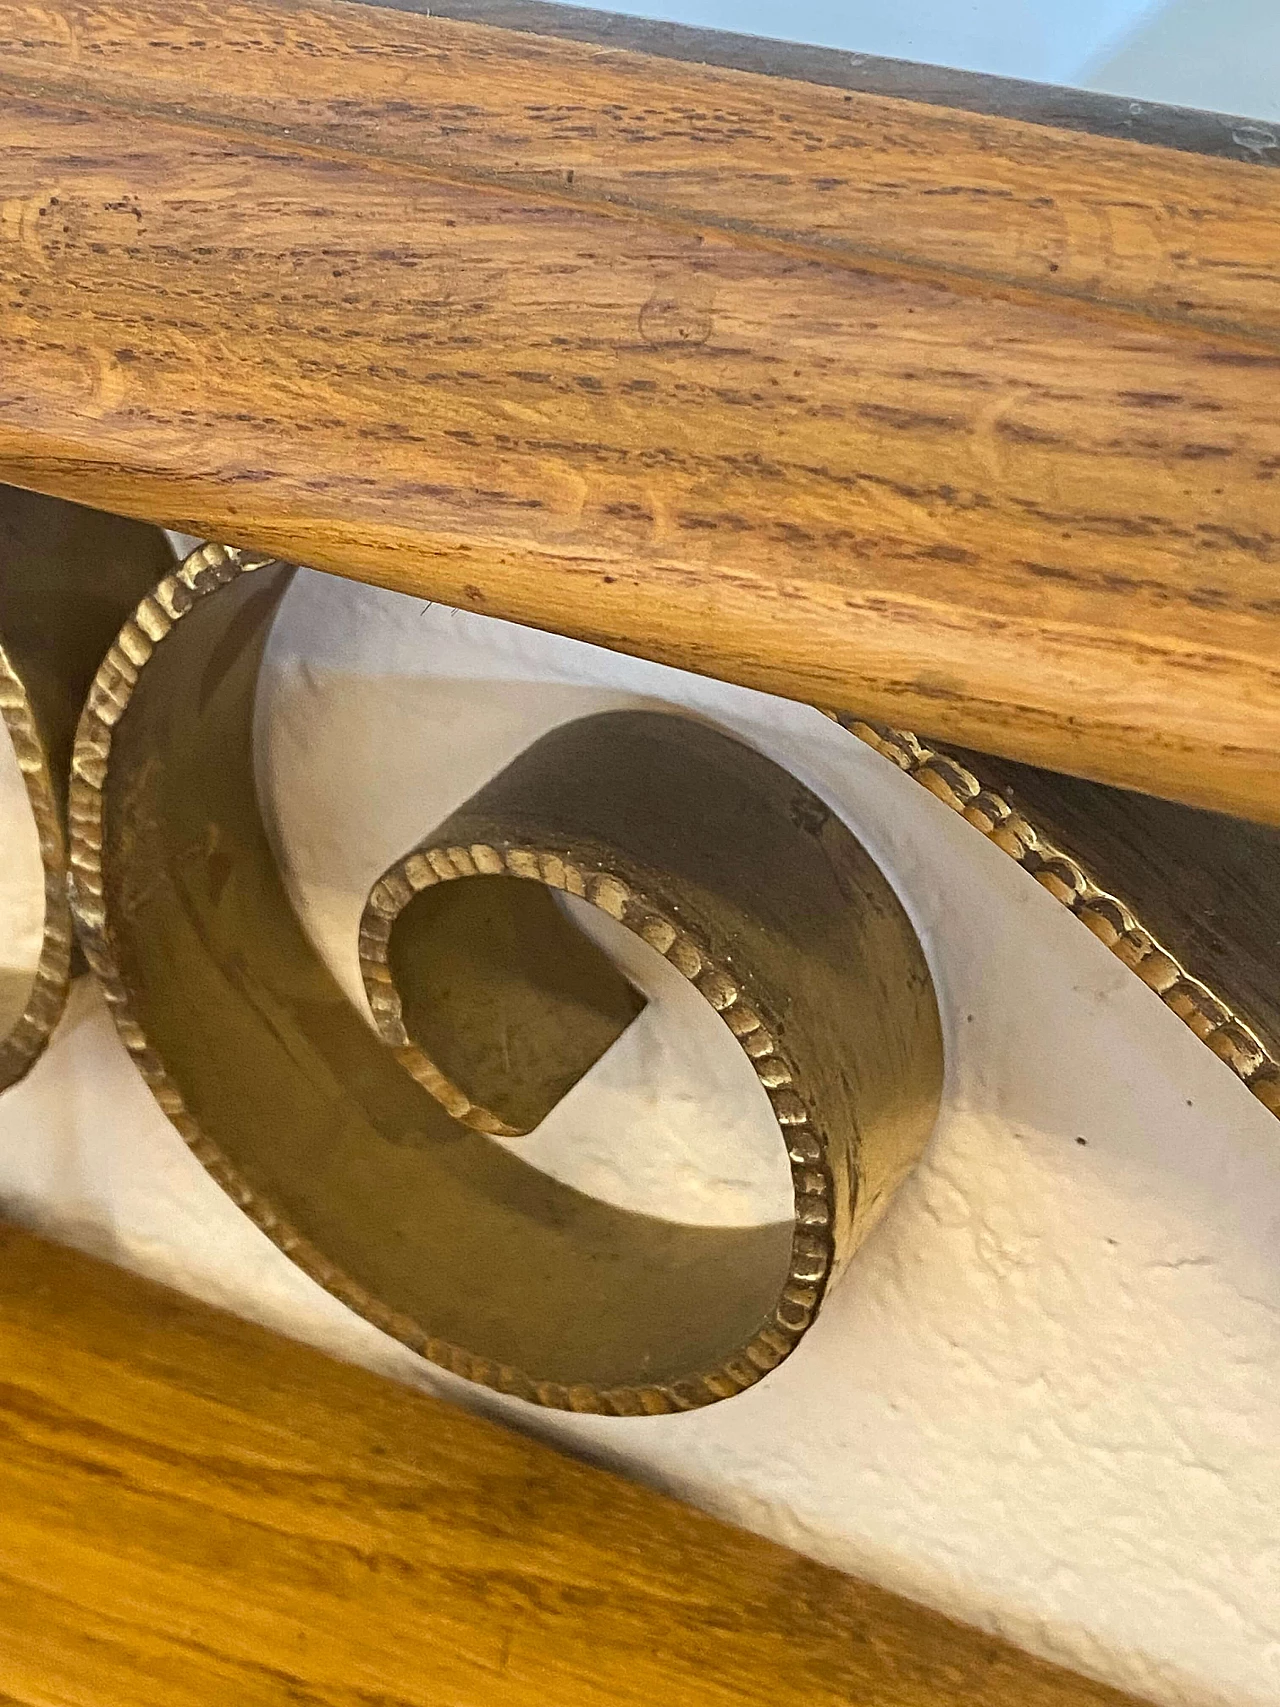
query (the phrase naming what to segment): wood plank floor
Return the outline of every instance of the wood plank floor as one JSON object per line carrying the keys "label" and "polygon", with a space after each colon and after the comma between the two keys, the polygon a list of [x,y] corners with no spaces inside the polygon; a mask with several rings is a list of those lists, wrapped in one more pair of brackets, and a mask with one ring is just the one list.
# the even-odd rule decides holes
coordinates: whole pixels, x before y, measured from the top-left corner
{"label": "wood plank floor", "polygon": [[1005,1645],[502,1429],[25,1233],[0,1230],[0,1695],[15,1707],[371,1707],[641,1707],[851,1707],[1121,1707],[1129,1698],[1039,1662]]}

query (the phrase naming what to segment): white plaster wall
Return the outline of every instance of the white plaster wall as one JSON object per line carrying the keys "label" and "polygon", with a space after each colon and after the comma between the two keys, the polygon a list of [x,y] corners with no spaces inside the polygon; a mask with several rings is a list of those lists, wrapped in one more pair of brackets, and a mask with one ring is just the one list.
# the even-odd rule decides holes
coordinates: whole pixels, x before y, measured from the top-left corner
{"label": "white plaster wall", "polygon": [[[792,0],[784,7],[775,0],[614,0],[602,9],[696,26],[780,38],[864,53],[919,61],[980,72],[1058,83],[1076,83],[1081,65],[1124,37],[1130,28],[1161,8],[1159,0],[972,0],[896,0],[891,6],[880,0]],[[596,0],[569,0],[591,6]]]}
{"label": "white plaster wall", "polygon": [[[775,0],[611,0],[606,8],[628,15],[751,34],[1048,83],[1054,83],[1269,120],[1280,120],[1280,6],[1273,0],[952,0],[792,0],[784,8]],[[599,0],[568,0],[592,7]]]}
{"label": "white plaster wall", "polygon": [[[0,1103],[0,1209],[355,1361],[502,1415],[741,1523],[1162,1702],[1267,1707],[1280,1698],[1280,1138],[1275,1122],[1175,1019],[1049,897],[917,786],[809,709],[543,635],[313,575],[291,592],[272,646],[260,717],[260,777],[294,893],[316,939],[355,996],[354,924],[369,878],[515,751],[555,722],[604,706],[656,701],[695,708],[787,764],[846,817],[896,883],[926,943],[944,1011],[950,1064],[944,1112],[926,1158],[794,1357],[756,1390],[692,1416],[620,1421],[537,1412],[443,1376],[345,1311],[289,1265],[204,1176],[148,1098],[90,985],[80,986],[49,1057]],[[664,1205],[682,1219],[745,1219],[777,1213],[777,1180],[750,1095],[727,1069],[714,1098],[700,1093],[686,1020],[657,985],[646,1017],[575,1091],[556,1166],[617,1201]]]}
{"label": "white plaster wall", "polygon": [[[1095,89],[1276,121],[1280,119],[1280,7],[1275,0],[1171,0],[1140,17],[1128,33],[1096,49],[1073,80]],[[1254,134],[1253,146],[1262,153],[1280,146],[1280,136],[1266,128]]]}

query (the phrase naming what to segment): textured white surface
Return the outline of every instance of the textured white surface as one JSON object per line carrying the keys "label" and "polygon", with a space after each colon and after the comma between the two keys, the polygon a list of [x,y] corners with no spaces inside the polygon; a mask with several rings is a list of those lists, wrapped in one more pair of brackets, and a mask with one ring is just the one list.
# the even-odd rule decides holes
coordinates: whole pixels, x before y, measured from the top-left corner
{"label": "textured white surface", "polygon": [[[794,0],[783,10],[775,0],[614,0],[609,9],[634,16],[752,34],[1035,81],[1088,88],[1154,102],[1179,104],[1269,121],[1280,120],[1280,9],[1274,0],[1030,0],[870,0]],[[1265,125],[1247,146],[1268,150],[1280,141]]]}
{"label": "textured white surface", "polygon": [[[811,710],[571,643],[310,575],[291,593],[273,641],[260,725],[261,778],[294,889],[314,936],[354,992],[354,921],[370,877],[545,727],[589,710],[639,702],[682,703],[760,745],[841,810],[895,882],[922,934],[937,978],[950,1052],[946,1106],[928,1155],[790,1363],[742,1398],[685,1417],[621,1421],[534,1412],[438,1374],[347,1312],[291,1267],[209,1182],[151,1103],[90,986],[80,986],[52,1051],[27,1082],[0,1100],[0,1203],[7,1212],[354,1360],[501,1414],[742,1523],[1164,1702],[1271,1707],[1280,1696],[1280,1135],[1273,1120],[1137,982],[1031,881],[916,786]],[[688,1073],[691,1033],[659,988],[645,1019],[577,1090],[575,1168],[618,1201],[662,1201],[683,1217],[750,1219],[777,1200],[747,1095],[729,1081],[711,1108]]]}
{"label": "textured white surface", "polygon": [[1140,94],[1152,99],[1253,117],[1272,123],[1241,128],[1248,148],[1273,159],[1280,140],[1274,125],[1280,118],[1280,9],[1275,0],[1174,0],[1149,12],[1119,41],[1096,52],[1078,79],[1089,87],[1124,95]]}
{"label": "textured white surface", "polygon": [[[1077,82],[1082,64],[1120,38],[1136,22],[1160,10],[1160,0],[1002,0],[898,0],[891,6],[880,0],[793,0],[784,8],[775,0],[614,0],[607,10],[690,25],[759,35],[982,72],[1055,83]],[[1125,90],[1159,99],[1155,91]],[[572,0],[579,4],[594,4],[596,0]]]}

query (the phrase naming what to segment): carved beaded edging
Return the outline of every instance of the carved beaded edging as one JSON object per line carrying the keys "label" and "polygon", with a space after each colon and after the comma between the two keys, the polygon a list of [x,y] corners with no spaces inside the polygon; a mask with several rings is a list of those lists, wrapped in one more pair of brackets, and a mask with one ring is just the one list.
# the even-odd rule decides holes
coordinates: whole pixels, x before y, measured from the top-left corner
{"label": "carved beaded edging", "polygon": [[66,849],[46,754],[26,690],[4,650],[0,646],[0,713],[10,738],[36,828],[43,875],[44,908],[40,951],[22,1013],[0,1041],[0,1090],[17,1082],[31,1067],[46,1044],[64,1008],[70,979],[73,927],[67,894]]}
{"label": "carved beaded edging", "polygon": [[416,893],[439,883],[479,875],[507,875],[557,888],[587,901],[624,925],[675,966],[720,1017],[746,1055],[768,1097],[786,1146],[792,1175],[795,1217],[789,1272],[773,1314],[741,1351],[711,1370],[680,1382],[608,1389],[537,1382],[509,1366],[495,1366],[451,1344],[433,1340],[432,1359],[473,1380],[556,1407],[618,1415],[649,1415],[696,1408],[744,1390],[788,1357],[813,1320],[834,1261],[832,1183],[821,1143],[814,1132],[791,1065],[762,1016],[745,999],[738,983],[689,932],[613,872],[587,869],[562,851],[511,844],[476,843],[465,846],[422,844],[393,864],[373,886],[358,928],[361,971],[376,1029],[404,1066],[456,1117],[479,1131],[516,1135],[486,1111],[478,1108],[409,1040],[387,957],[393,921]]}
{"label": "carved beaded edging", "polygon": [[[792,1087],[780,1084],[768,1091],[791,1157],[798,1209],[788,1281],[770,1318],[741,1352],[709,1372],[678,1382],[610,1389],[536,1381],[514,1366],[494,1363],[426,1332],[415,1321],[386,1307],[262,1200],[195,1120],[132,1012],[106,916],[102,863],[105,784],[113,734],[148,658],[195,603],[238,577],[277,562],[209,543],[195,551],[138,606],[95,677],[75,738],[69,801],[71,840],[69,892],[86,957],[102,987],[122,1041],[162,1110],[212,1178],[268,1237],[315,1281],[373,1324],[438,1365],[501,1392],[547,1406],[623,1416],[656,1415],[697,1408],[743,1390],[784,1360],[808,1326],[821,1298],[833,1255],[829,1208],[830,1181],[804,1106]],[[673,962],[719,1011],[754,1062],[777,1054],[760,1017],[742,1001],[736,985],[690,937],[653,908],[640,910],[627,887],[603,872],[588,877],[561,855],[510,848],[500,869],[582,894],[622,919]],[[403,874],[399,885],[376,891],[361,926],[362,962],[380,936],[384,905],[414,890]],[[497,849],[448,849],[448,876],[476,875]],[[441,879],[440,863],[428,859],[426,868]]]}
{"label": "carved beaded edging", "polygon": [[105,915],[102,865],[104,786],[115,724],[125,712],[140,671],[154,650],[195,603],[237,577],[277,562],[210,544],[196,550],[137,607],[97,675],[79,724],[73,751],[69,809],[71,844],[69,891],[83,949],[100,983],[123,1043],[159,1105],[204,1168],[238,1207],[299,1267],[334,1296],[411,1349],[449,1366],[438,1345],[413,1321],[387,1308],[345,1273],[259,1197],[196,1122],[134,1016]]}
{"label": "carved beaded edging", "polygon": [[1156,994],[1236,1075],[1272,1114],[1280,1117],[1280,1065],[1249,1026],[1175,959],[1118,898],[1098,886],[1076,860],[1045,838],[997,792],[984,788],[979,778],[947,753],[929,747],[912,733],[830,711],[827,715],[898,767],[967,821],[1023,868],[1068,909]]}
{"label": "carved beaded edging", "polygon": [[[70,896],[87,959],[101,983],[122,1040],[158,1103],[210,1175],[273,1242],[320,1285],[377,1326],[444,1368],[502,1392],[556,1408],[634,1416],[693,1409],[743,1390],[784,1360],[812,1321],[832,1266],[831,1183],[821,1144],[771,1031],[731,978],[686,931],[609,872],[583,873],[569,858],[548,850],[487,846],[414,851],[394,869],[401,883],[374,892],[361,925],[361,968],[383,966],[391,919],[417,886],[490,870],[548,883],[600,905],[672,962],[717,1011],[757,1069],[787,1143],[797,1212],[788,1280],[772,1316],[740,1354],[685,1382],[609,1389],[532,1381],[523,1371],[469,1354],[384,1306],[264,1203],[196,1123],[132,1013],[105,917],[102,860],[103,793],[113,733],[148,657],[195,602],[240,576],[276,562],[212,544],[198,549],[142,601],[114,644],[95,679],[76,734],[70,790]],[[947,754],[933,751],[911,734],[828,713],[957,811],[1032,874],[1133,968],[1239,1076],[1271,1111],[1280,1115],[1280,1068],[1252,1032],[1138,925],[1123,904],[1091,882],[1082,868]],[[34,724],[14,672],[0,653],[0,705],[28,779],[38,770],[31,758]],[[56,814],[44,817],[33,796],[43,852],[59,845]],[[46,947],[55,958],[65,950],[48,928],[61,897],[61,885],[46,916]]]}

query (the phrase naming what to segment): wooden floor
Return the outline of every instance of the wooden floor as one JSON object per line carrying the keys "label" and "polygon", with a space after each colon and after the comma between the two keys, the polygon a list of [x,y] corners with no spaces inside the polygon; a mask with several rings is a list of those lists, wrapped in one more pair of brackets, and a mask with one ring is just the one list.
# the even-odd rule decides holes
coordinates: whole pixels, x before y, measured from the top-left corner
{"label": "wooden floor", "polygon": [[523,1438],[24,1233],[0,1231],[0,1698],[9,1707],[650,1707],[1119,1707],[1129,1698],[1040,1663],[1002,1644]]}

